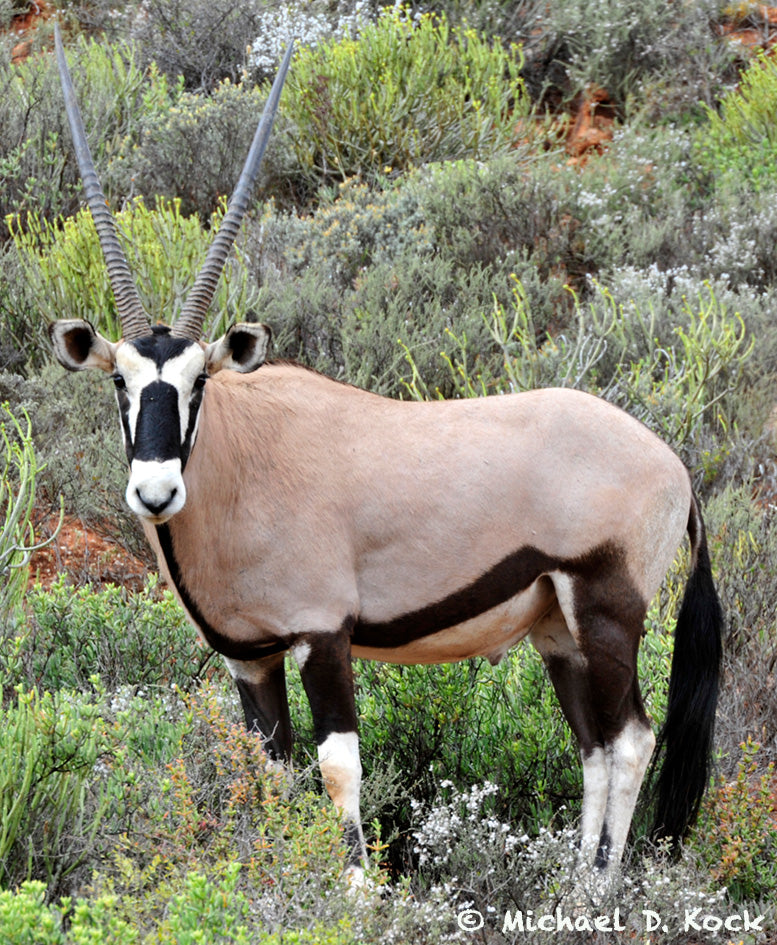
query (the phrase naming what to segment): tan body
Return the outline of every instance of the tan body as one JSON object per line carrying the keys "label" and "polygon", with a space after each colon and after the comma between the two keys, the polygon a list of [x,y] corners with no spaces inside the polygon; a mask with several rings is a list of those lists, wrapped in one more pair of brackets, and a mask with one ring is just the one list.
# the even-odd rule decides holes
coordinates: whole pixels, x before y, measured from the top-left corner
{"label": "tan body", "polygon": [[[184,475],[189,497],[186,507],[170,522],[178,559],[204,616],[233,642],[251,643],[340,628],[348,617],[380,623],[448,597],[519,548],[532,545],[554,558],[576,558],[607,539],[624,548],[624,565],[646,602],[654,595],[686,529],[692,501],[686,469],[671,450],[636,420],[601,400],[573,390],[545,390],[489,399],[424,403],[392,401],[346,386],[294,365],[266,365],[252,374],[219,373],[208,385],[201,410],[199,433]],[[462,625],[399,649],[361,649],[356,642],[353,654],[400,662],[443,662],[477,655],[496,656],[519,639],[554,602],[551,586],[533,586],[512,601]],[[150,540],[158,548],[154,527],[146,525]]]}

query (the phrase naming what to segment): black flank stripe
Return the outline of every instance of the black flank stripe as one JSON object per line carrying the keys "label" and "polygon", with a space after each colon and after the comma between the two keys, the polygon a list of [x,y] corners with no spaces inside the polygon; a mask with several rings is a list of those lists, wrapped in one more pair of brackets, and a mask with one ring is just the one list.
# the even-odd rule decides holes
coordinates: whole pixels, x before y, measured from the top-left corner
{"label": "black flank stripe", "polygon": [[407,645],[418,639],[444,630],[479,616],[525,590],[541,575],[550,571],[561,571],[584,579],[611,574],[617,569],[621,556],[619,549],[610,543],[605,543],[583,556],[568,559],[552,557],[532,546],[526,546],[508,556],[468,586],[439,601],[384,622],[357,621],[352,641],[354,645],[375,648],[393,648]]}
{"label": "black flank stripe", "polygon": [[223,656],[240,661],[248,661],[262,658],[284,652],[289,648],[290,644],[281,640],[274,640],[265,643],[249,644],[237,643],[224,636],[209,623],[194,600],[182,578],[179,565],[174,552],[172,536],[168,522],[157,526],[157,533],[170,576],[185,607],[211,647]]}

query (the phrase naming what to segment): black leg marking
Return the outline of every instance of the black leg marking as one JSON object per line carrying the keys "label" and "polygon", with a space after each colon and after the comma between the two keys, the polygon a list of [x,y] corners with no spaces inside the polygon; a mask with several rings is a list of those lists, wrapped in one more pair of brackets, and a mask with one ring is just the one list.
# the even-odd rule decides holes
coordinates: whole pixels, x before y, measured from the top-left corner
{"label": "black leg marking", "polygon": [[286,688],[284,660],[283,654],[243,665],[235,661],[230,661],[229,667],[234,677],[241,701],[248,731],[257,732],[265,739],[265,748],[272,759],[285,763],[291,762],[292,734]]}
{"label": "black leg marking", "polygon": [[314,638],[300,638],[300,642],[308,643],[310,650],[300,669],[301,678],[311,707],[316,741],[320,745],[333,733],[357,732],[357,720],[351,659],[350,638],[347,627],[337,633],[326,633]]}
{"label": "black leg marking", "polygon": [[606,821],[604,822],[594,863],[595,868],[603,869],[608,866],[610,859],[611,839]]}
{"label": "black leg marking", "polygon": [[301,678],[311,706],[321,774],[328,792],[335,806],[343,812],[345,840],[348,850],[348,866],[359,869],[366,859],[366,850],[360,820],[359,800],[361,776],[353,679],[350,650],[350,622],[338,632],[325,634],[303,640],[309,648],[300,666]]}

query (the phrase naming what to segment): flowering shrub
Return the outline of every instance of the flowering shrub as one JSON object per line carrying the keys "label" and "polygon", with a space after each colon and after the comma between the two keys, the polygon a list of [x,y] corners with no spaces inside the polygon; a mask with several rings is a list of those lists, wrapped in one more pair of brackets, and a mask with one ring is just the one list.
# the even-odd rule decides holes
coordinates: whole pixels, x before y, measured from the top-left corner
{"label": "flowering shrub", "polygon": [[260,15],[260,28],[251,48],[248,63],[251,69],[266,77],[274,71],[282,58],[284,50],[292,39],[301,46],[311,48],[331,39],[340,40],[346,37],[356,38],[361,27],[372,19],[368,0],[340,0],[333,4],[291,2],[264,12]]}
{"label": "flowering shrub", "polygon": [[708,864],[713,881],[726,887],[736,901],[773,898],[777,889],[777,869],[774,862],[777,849],[777,800],[774,762],[759,774],[756,759],[760,746],[749,738],[741,745],[742,755],[735,780],[731,781],[722,776],[705,801],[700,825],[694,838],[694,844]]}

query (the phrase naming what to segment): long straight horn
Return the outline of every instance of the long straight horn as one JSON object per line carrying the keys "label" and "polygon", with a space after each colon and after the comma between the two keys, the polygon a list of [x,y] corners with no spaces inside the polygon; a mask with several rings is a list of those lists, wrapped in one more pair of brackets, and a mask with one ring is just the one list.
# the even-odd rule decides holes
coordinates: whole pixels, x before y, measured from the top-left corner
{"label": "long straight horn", "polygon": [[150,323],[141,303],[127,260],[118,238],[115,221],[108,208],[90,153],[82,119],[67,65],[58,25],[55,23],[54,33],[56,54],[65,104],[77,160],[88,204],[97,230],[122,328],[123,337],[128,340],[148,333]]}
{"label": "long straight horn", "polygon": [[208,308],[214,296],[219,280],[249,204],[255,182],[270,133],[293,50],[293,40],[289,45],[273,85],[240,177],[228,205],[227,210],[192,289],[186,300],[181,314],[172,329],[172,334],[199,340]]}

